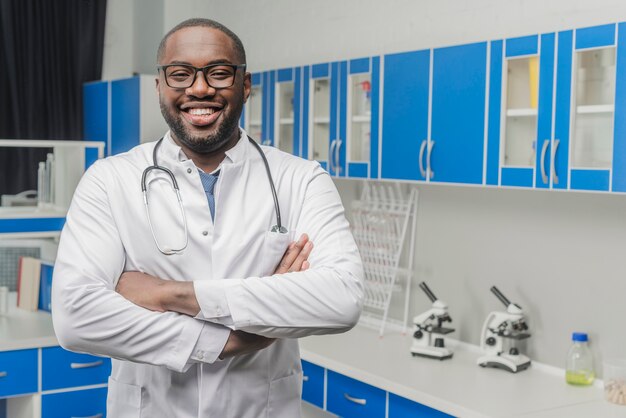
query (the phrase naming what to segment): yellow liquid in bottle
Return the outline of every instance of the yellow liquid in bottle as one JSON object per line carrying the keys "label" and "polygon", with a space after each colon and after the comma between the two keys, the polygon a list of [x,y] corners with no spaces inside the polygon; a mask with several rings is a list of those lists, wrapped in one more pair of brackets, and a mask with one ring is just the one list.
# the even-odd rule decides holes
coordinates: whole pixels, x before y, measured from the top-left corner
{"label": "yellow liquid in bottle", "polygon": [[566,371],[566,382],[573,385],[577,385],[582,386],[591,385],[595,378],[594,372],[576,371]]}

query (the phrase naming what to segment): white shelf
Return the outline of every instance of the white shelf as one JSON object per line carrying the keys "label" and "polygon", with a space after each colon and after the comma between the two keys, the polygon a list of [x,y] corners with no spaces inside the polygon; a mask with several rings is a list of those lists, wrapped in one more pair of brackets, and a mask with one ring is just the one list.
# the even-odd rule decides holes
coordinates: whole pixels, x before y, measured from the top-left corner
{"label": "white shelf", "polygon": [[537,116],[537,109],[535,108],[519,108],[515,109],[508,109],[506,112],[507,117],[522,117]]}
{"label": "white shelf", "polygon": [[605,113],[609,113],[614,112],[614,105],[587,105],[585,106],[577,106],[577,113],[582,114],[590,114]]}
{"label": "white shelf", "polygon": [[282,125],[293,125],[294,121],[294,119],[292,118],[283,118],[279,119],[279,124]]}
{"label": "white shelf", "polygon": [[369,115],[354,115],[352,118],[352,122],[363,123],[369,123],[371,120],[371,116]]}
{"label": "white shelf", "polygon": [[317,124],[329,124],[330,122],[330,118],[328,117],[314,117],[313,122]]}
{"label": "white shelf", "polygon": [[54,218],[65,217],[68,208],[57,207],[59,206],[36,207],[32,206],[30,207],[0,207],[0,219],[16,219],[49,218]]}

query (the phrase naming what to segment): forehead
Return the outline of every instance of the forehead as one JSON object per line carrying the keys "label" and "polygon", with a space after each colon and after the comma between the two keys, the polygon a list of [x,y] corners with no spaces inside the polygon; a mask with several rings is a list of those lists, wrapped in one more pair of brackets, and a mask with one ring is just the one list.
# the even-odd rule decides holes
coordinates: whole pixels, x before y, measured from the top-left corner
{"label": "forehead", "polygon": [[187,62],[198,66],[217,61],[222,61],[234,63],[239,63],[233,40],[218,29],[199,26],[181,29],[170,36],[165,45],[165,49],[162,59],[162,64],[174,62]]}

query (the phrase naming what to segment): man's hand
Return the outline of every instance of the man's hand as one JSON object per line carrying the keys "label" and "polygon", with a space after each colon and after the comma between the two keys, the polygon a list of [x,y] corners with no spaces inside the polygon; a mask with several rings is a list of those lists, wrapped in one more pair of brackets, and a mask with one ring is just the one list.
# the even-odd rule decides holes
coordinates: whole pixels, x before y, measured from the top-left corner
{"label": "man's hand", "polygon": [[291,272],[305,271],[310,267],[310,263],[308,262],[308,258],[313,248],[313,242],[309,240],[308,234],[302,234],[297,242],[292,242],[288,247],[283,257],[275,270],[274,274],[281,274]]}
{"label": "man's hand", "polygon": [[271,345],[276,340],[273,338],[269,338],[253,334],[247,333],[238,329],[237,331],[231,331],[227,341],[219,357],[221,359],[242,355],[249,354],[259,350],[261,350]]}

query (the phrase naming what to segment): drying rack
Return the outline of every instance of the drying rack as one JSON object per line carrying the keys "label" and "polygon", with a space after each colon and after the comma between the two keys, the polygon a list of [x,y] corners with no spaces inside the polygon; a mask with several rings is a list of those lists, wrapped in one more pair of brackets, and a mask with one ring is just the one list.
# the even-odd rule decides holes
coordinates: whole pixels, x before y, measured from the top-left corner
{"label": "drying rack", "polygon": [[[418,191],[414,188],[407,194],[402,192],[399,184],[389,185],[375,185],[366,182],[360,198],[352,203],[353,224],[352,230],[363,261],[365,276],[364,286],[365,290],[364,307],[359,323],[378,330],[381,338],[387,325],[406,333],[408,316],[409,300],[412,279],[417,220]],[[402,321],[388,317],[390,305],[394,293],[404,296],[404,316]],[[408,237],[409,250],[406,265],[401,266],[400,261]]]}

